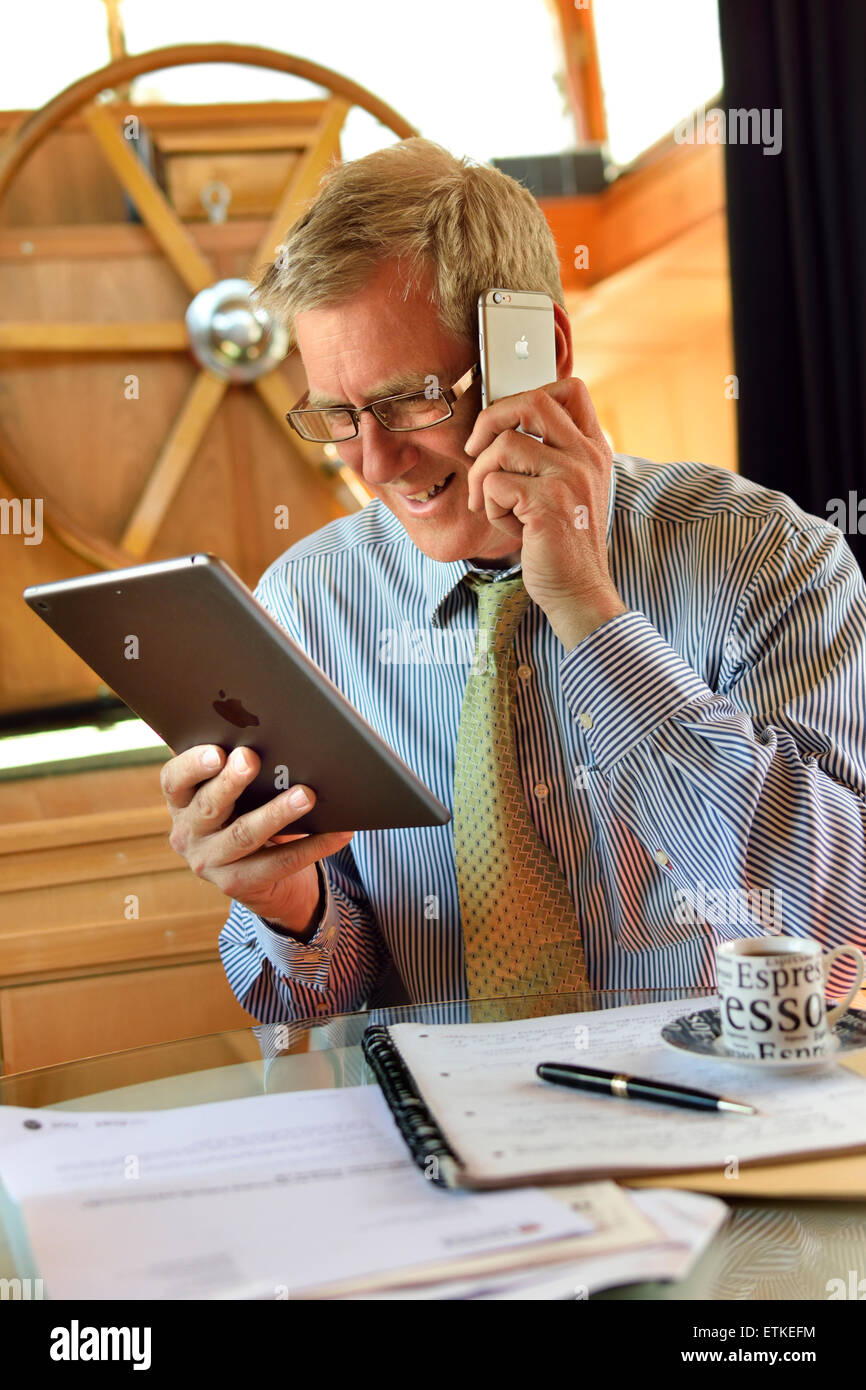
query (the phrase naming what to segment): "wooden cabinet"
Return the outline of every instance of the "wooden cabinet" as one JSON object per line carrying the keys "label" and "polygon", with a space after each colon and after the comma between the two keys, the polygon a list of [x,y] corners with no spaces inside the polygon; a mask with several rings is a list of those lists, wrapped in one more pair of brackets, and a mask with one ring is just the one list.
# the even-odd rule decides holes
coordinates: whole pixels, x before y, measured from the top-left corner
{"label": "wooden cabinet", "polygon": [[253,1021],[240,1009],[228,988],[220,962],[134,970],[0,989],[0,1036],[2,1040],[4,1073],[32,1069],[80,1058],[248,1025]]}
{"label": "wooden cabinet", "polygon": [[230,903],[214,886],[196,878],[168,844],[170,821],[159,789],[159,765],[153,765],[0,783],[0,1054],[4,1074],[148,1044],[249,1026],[255,1021],[234,1000],[216,950],[218,936]]}

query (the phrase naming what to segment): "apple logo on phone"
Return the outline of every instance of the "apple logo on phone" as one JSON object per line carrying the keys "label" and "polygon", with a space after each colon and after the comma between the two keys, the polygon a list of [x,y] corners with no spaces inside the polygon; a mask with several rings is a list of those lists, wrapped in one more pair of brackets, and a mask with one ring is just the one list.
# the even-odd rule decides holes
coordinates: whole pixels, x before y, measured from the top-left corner
{"label": "apple logo on phone", "polygon": [[257,717],[246,710],[240,700],[236,698],[226,698],[226,693],[222,688],[219,692],[220,699],[213,702],[213,708],[218,714],[232,724],[240,728],[251,726],[258,726],[260,721]]}
{"label": "apple logo on phone", "polygon": [[520,359],[528,359],[530,354],[529,349],[529,345],[525,333],[520,339],[515,342],[514,348],[516,356]]}

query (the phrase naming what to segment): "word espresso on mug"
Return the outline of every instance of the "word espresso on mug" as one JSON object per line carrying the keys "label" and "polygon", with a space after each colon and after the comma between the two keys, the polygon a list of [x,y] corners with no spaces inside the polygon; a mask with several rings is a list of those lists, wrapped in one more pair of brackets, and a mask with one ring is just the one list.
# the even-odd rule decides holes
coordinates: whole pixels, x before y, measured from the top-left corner
{"label": "word espresso on mug", "polygon": [[[728,1050],[740,1056],[770,1061],[810,1060],[831,1053],[837,1045],[831,1028],[848,1007],[864,976],[864,957],[856,947],[842,946],[824,956],[818,943],[806,939],[765,937],[724,942],[716,951],[723,1040]],[[857,980],[843,1001],[828,1011],[825,1001],[826,981],[832,962],[840,955],[853,954],[857,961]]]}
{"label": "word espresso on mug", "polygon": [[[747,958],[734,961],[735,987],[750,994],[748,1000],[735,994],[728,994],[725,1007],[730,1026],[745,1028],[766,1034],[776,1021],[783,1032],[801,1034],[805,1026],[822,1030],[815,1034],[814,1041],[823,1041],[824,1035],[823,1024],[825,1020],[823,1000],[824,973],[819,961],[809,961],[803,964],[776,963],[758,963]],[[816,990],[801,994],[802,985],[818,985]]]}

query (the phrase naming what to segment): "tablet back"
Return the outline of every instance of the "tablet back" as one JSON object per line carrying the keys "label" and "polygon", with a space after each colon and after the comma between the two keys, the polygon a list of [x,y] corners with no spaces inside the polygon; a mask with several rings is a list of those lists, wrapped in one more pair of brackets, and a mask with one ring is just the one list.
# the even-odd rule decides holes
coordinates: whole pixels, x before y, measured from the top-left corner
{"label": "tablet back", "polygon": [[290,833],[372,829],[446,824],[451,815],[258,602],[231,569],[215,555],[202,553],[27,588],[23,595],[29,605],[176,754],[198,744],[253,747],[262,760],[261,772],[236,803],[235,816],[266,802],[293,783],[305,783],[317,792],[317,803],[309,814],[285,828]]}

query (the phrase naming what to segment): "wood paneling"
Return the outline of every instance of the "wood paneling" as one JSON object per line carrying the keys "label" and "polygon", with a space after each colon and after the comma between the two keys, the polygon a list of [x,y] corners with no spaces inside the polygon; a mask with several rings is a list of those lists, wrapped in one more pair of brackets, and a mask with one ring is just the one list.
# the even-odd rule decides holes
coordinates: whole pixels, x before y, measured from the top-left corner
{"label": "wood paneling", "polygon": [[226,392],[226,382],[206,370],[196,375],[179,413],[173,424],[133,511],[126,523],[121,544],[137,559],[144,559],[150,552],[170,507],[174,504],[192,462]]}
{"label": "wood paneling", "polygon": [[128,1048],[247,1026],[251,1021],[233,997],[219,962],[130,972],[0,990],[0,1036],[2,1040],[4,1072],[10,1073]]}
{"label": "wood paneling", "polygon": [[269,213],[297,165],[297,154],[281,151],[267,151],[254,153],[198,153],[187,156],[176,155],[165,161],[167,191],[173,205],[184,219],[203,221],[207,219],[207,211],[201,199],[202,192],[212,181],[225,184],[231,195],[225,211],[229,217],[263,216]]}
{"label": "wood paneling", "polygon": [[340,135],[350,107],[346,101],[335,99],[328,104],[316,134],[316,140],[299,158],[273,209],[271,220],[255,253],[255,261],[266,262],[273,254],[289,227],[293,225],[313,198],[326,168],[340,157]]}
{"label": "wood paneling", "polygon": [[[656,251],[674,245],[682,236],[725,209],[724,159],[722,146],[677,144],[667,139],[646,153],[634,169],[623,174],[603,192],[593,196],[539,199],[554,234],[559,251],[564,290],[577,291],[593,286]],[[575,267],[575,247],[588,248],[588,263],[585,268]]]}
{"label": "wood paneling", "polygon": [[602,425],[607,430],[617,451],[659,460],[692,459],[737,469],[735,386],[725,216],[719,212],[635,264],[587,290],[566,295],[575,346],[575,373],[587,383]]}
{"label": "wood paneling", "polygon": [[[170,129],[158,132],[157,146],[164,155],[217,154],[228,152],[253,154],[264,151],[304,150],[316,137],[316,125],[285,126],[243,125],[239,127],[215,124],[205,129]],[[147,121],[148,127],[154,133],[152,122]]]}
{"label": "wood paneling", "polygon": [[[197,885],[193,875],[188,871],[177,871],[161,883],[157,878],[131,875],[124,883],[124,894],[117,893],[109,901],[103,885],[75,885],[54,889],[27,903],[19,921],[10,932],[0,932],[0,983],[23,985],[41,980],[96,975],[128,967],[214,959],[219,931],[228,913],[229,902],[202,911],[193,904],[183,906],[187,897],[210,901],[209,885]],[[133,922],[123,919],[125,893],[137,891],[142,911],[147,915]],[[108,922],[81,925],[89,913],[112,917]],[[175,910],[153,915],[161,899]],[[11,894],[3,910],[15,911],[15,896]],[[56,922],[66,914],[77,918],[70,924]]]}
{"label": "wood paneling", "polygon": [[[159,767],[136,769],[147,776],[133,777],[131,768],[103,774],[76,774],[52,779],[55,788],[65,786],[73,814],[62,814],[54,803],[48,816],[40,815],[50,790],[32,798],[30,815],[20,797],[27,782],[0,784],[0,899],[0,984],[90,973],[181,958],[216,959],[217,935],[228,913],[229,901],[214,885],[196,877],[168,843],[171,820],[159,790]],[[8,819],[10,808],[25,812],[19,821]]]}
{"label": "wood paneling", "polygon": [[0,351],[63,353],[72,351],[103,352],[178,351],[186,349],[188,342],[186,327],[182,320],[103,323],[77,323],[52,321],[11,323],[0,323]]}
{"label": "wood paneling", "polygon": [[[540,200],[559,248],[563,282],[575,347],[574,372],[588,384],[598,414],[617,451],[659,460],[692,459],[737,468],[736,407],[730,379],[734,374],[724,179],[723,150],[717,146],[679,145],[663,140],[599,196]],[[586,248],[588,265],[575,267],[578,248]]]}
{"label": "wood paneling", "polygon": [[168,844],[171,818],[161,796],[158,765],[0,783],[0,1050],[8,1070],[19,1070],[151,1043],[252,1025],[229,989],[218,954],[218,937],[231,903],[214,885],[196,877]]}
{"label": "wood paneling", "polygon": [[[0,226],[40,226],[125,221],[127,212],[122,189],[106,166],[81,115],[68,120],[46,138],[19,170],[6,198],[0,202]],[[308,133],[321,119],[327,102],[319,100],[304,102],[247,103],[234,105],[142,106],[124,104],[122,114],[137,116],[159,146],[172,153],[182,148],[191,151],[226,128],[226,111],[230,110],[232,139],[244,149],[262,149],[262,144],[251,144],[254,135],[264,134],[265,148],[295,150],[301,136]],[[24,112],[0,112],[0,141],[15,126]],[[200,204],[194,215],[204,217]]]}
{"label": "wood paneling", "polygon": [[118,115],[103,104],[94,103],[82,114],[97,143],[101,153],[172,266],[190,291],[195,294],[212,283],[212,268],[161,191],[155,178],[136,155],[132,142],[125,139],[118,123]]}
{"label": "wood paneling", "polygon": [[[27,226],[48,227],[58,223],[83,224],[99,222],[124,222],[128,215],[122,188],[105,167],[90,133],[78,122],[78,127],[60,129],[34,151],[15,179],[7,195],[0,203],[0,226]],[[10,125],[8,112],[0,114],[0,133],[6,134]]]}
{"label": "wood paneling", "polygon": [[[152,255],[155,247],[150,233],[145,227],[119,223],[94,223],[81,226],[40,226],[29,224],[13,228],[0,228],[0,261],[71,260],[75,262],[114,260]],[[221,257],[243,255],[249,259],[249,252],[258,242],[267,224],[265,219],[248,219],[234,223],[191,225],[188,230],[191,238],[203,253],[218,262]],[[103,320],[111,319],[113,304],[100,302],[99,307]],[[149,299],[141,308],[151,314],[152,308]],[[246,266],[245,260],[236,263]]]}
{"label": "wood paneling", "polygon": [[654,356],[647,352],[640,364],[595,381],[591,387],[592,398],[603,427],[609,432],[616,451],[658,461],[695,460],[737,471],[736,401],[726,396],[726,377],[733,372],[729,326],[721,322],[715,330],[682,339],[676,347]]}
{"label": "wood paneling", "polygon": [[[136,812],[152,821],[165,813],[160,791],[160,766],[147,766],[97,770],[72,774],[54,774],[48,769],[43,775],[19,780],[0,781],[0,826],[6,827],[14,825],[23,845],[32,845],[32,826],[23,823],[50,820],[55,822],[53,843],[81,843],[81,817],[90,816],[95,826],[120,812]],[[56,824],[62,817],[72,828],[67,838]],[[142,822],[130,821],[135,826]]]}

